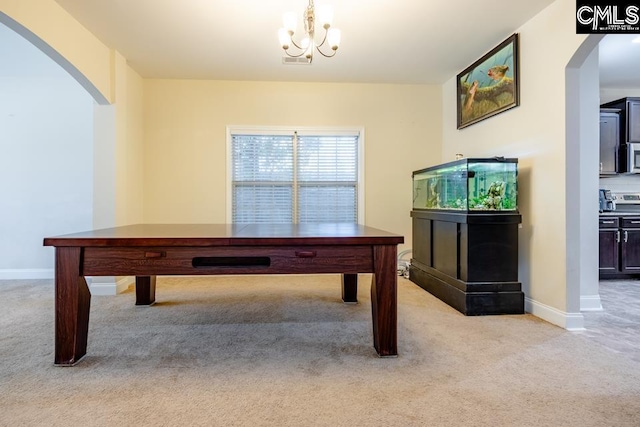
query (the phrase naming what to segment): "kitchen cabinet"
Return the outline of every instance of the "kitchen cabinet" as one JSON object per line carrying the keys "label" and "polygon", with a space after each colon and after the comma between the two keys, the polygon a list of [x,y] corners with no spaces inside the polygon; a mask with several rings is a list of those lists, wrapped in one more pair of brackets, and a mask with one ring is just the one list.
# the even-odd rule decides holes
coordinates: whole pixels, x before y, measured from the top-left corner
{"label": "kitchen cabinet", "polygon": [[621,238],[620,271],[624,274],[635,274],[640,273],[640,217],[621,217]]}
{"label": "kitchen cabinet", "polygon": [[601,274],[605,273],[619,273],[619,254],[620,238],[619,221],[617,217],[600,217],[599,222],[599,271]]}
{"label": "kitchen cabinet", "polygon": [[599,271],[601,278],[607,278],[607,276],[636,275],[640,274],[640,216],[600,216],[599,221]]}
{"label": "kitchen cabinet", "polygon": [[604,108],[600,110],[600,175],[615,174],[621,171],[619,158],[620,148],[620,109],[615,109]]}
{"label": "kitchen cabinet", "polygon": [[629,141],[637,142],[640,141],[640,98],[636,99],[636,100],[628,102],[627,112],[628,128],[628,137]]}
{"label": "kitchen cabinet", "polygon": [[611,108],[620,109],[620,121],[619,125],[620,133],[620,143],[640,143],[640,97],[626,97],[600,105],[604,108]]}

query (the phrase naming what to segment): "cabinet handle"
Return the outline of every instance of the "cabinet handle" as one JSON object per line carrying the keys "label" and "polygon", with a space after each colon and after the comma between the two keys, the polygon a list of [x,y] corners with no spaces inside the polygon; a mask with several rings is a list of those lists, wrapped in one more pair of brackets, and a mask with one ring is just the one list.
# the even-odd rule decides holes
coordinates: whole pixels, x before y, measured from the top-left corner
{"label": "cabinet handle", "polygon": [[626,243],[628,240],[628,231],[625,230],[624,233],[624,242]]}
{"label": "cabinet handle", "polygon": [[618,231],[620,230],[616,231],[616,243],[620,243],[620,231]]}
{"label": "cabinet handle", "polygon": [[614,224],[614,221],[613,220],[609,221],[607,221],[603,220],[602,223],[603,224]]}
{"label": "cabinet handle", "polygon": [[640,221],[630,221],[631,224],[640,224]]}
{"label": "cabinet handle", "polygon": [[603,164],[604,163],[600,162],[600,172],[604,171],[603,170]]}
{"label": "cabinet handle", "polygon": [[145,252],[145,258],[162,258],[166,256],[166,253],[162,251],[155,252],[147,251],[149,252]]}
{"label": "cabinet handle", "polygon": [[303,258],[312,258],[316,257],[317,254],[316,251],[296,251],[295,254],[296,257]]}

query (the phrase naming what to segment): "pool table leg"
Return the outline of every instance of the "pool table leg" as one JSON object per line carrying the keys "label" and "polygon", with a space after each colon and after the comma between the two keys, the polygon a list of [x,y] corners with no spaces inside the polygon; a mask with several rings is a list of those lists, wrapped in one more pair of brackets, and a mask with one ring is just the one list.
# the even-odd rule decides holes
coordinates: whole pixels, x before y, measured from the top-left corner
{"label": "pool table leg", "polygon": [[136,281],[135,285],[136,293],[136,305],[152,305],[155,301],[156,280],[156,276],[136,276]]}
{"label": "pool table leg", "polygon": [[346,274],[342,274],[342,299],[344,303],[353,304],[357,304],[357,284],[358,274]]}
{"label": "pool table leg", "polygon": [[373,266],[374,272],[371,287],[371,299],[373,324],[374,346],[379,356],[384,357],[397,356],[397,247],[393,245],[375,245],[373,249]]}
{"label": "pool table leg", "polygon": [[55,268],[55,337],[54,364],[61,366],[74,366],[86,353],[91,295],[85,279],[81,274],[81,259],[82,247],[57,247],[55,254],[56,261]]}

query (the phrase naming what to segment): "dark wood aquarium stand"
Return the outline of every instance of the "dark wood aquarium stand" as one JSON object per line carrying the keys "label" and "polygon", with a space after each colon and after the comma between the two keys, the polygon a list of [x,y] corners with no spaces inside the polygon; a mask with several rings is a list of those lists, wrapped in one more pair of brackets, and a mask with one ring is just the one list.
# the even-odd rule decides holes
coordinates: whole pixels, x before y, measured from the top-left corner
{"label": "dark wood aquarium stand", "polygon": [[457,212],[414,209],[411,213],[413,225],[413,256],[410,267],[410,280],[465,315],[524,314],[524,294],[518,281],[518,228],[521,221],[521,214],[513,212]]}

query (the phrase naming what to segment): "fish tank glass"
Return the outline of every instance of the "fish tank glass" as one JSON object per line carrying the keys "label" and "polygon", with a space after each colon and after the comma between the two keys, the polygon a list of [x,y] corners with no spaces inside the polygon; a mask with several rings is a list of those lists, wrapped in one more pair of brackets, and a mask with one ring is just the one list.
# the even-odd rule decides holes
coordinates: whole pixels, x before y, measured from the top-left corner
{"label": "fish tank glass", "polygon": [[413,173],[413,209],[421,209],[447,210],[479,212],[494,211],[517,212],[517,159],[496,157],[497,158],[473,158],[463,159],[423,169]]}

